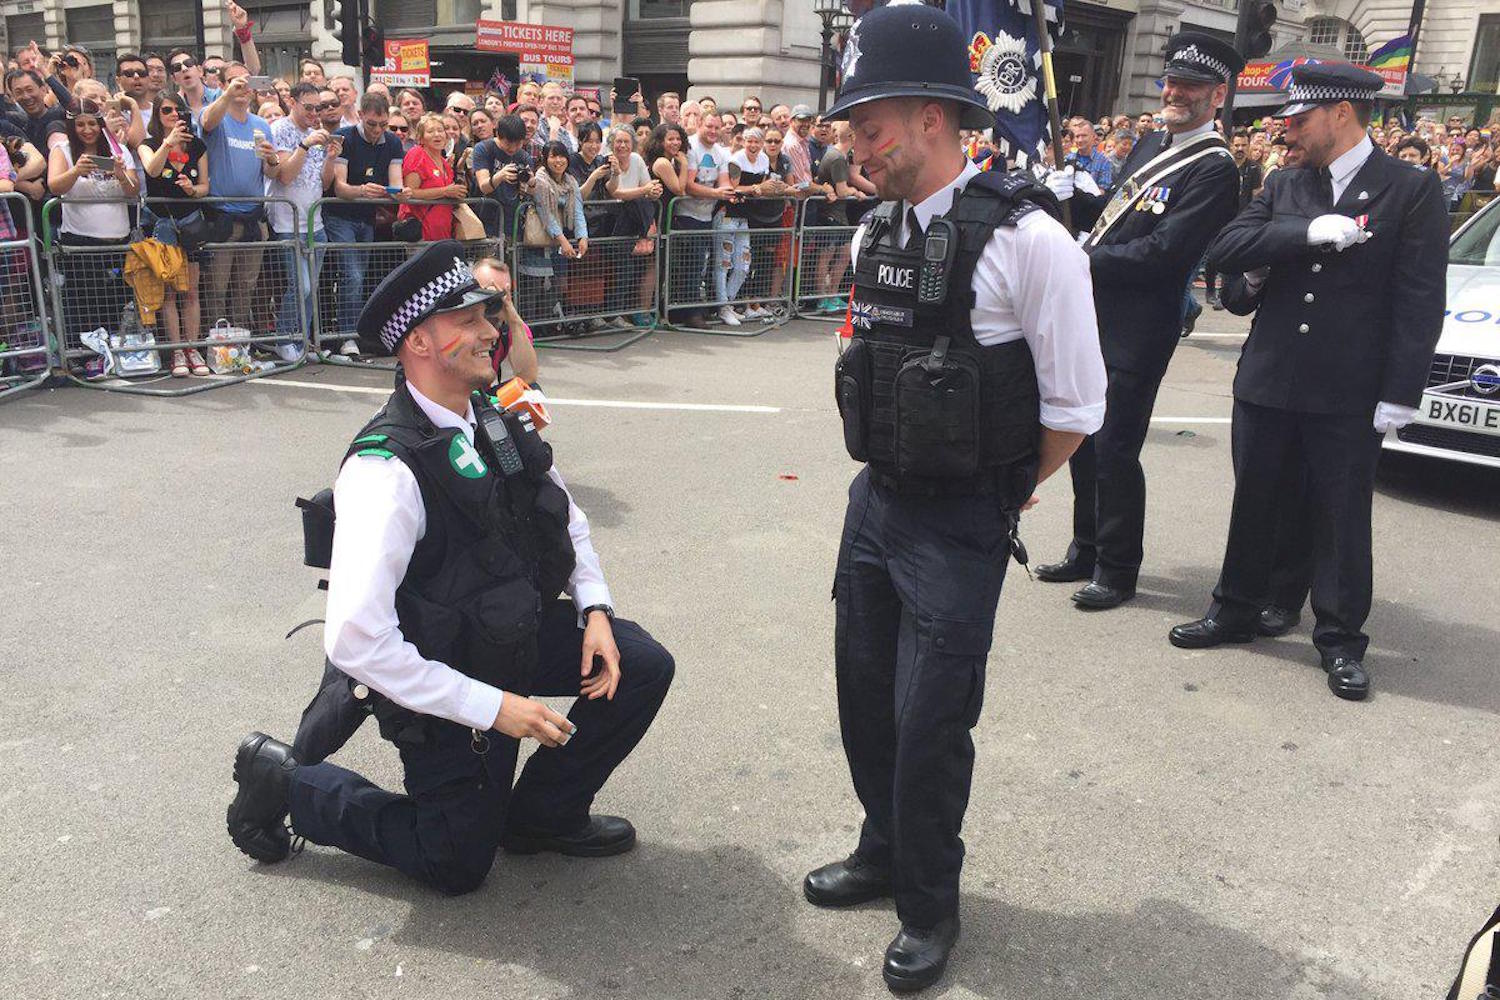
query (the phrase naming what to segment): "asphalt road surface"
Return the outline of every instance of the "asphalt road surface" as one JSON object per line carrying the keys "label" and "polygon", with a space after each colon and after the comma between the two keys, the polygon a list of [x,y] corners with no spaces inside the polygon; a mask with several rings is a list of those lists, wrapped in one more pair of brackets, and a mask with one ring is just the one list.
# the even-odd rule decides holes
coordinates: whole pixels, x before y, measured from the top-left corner
{"label": "asphalt road surface", "polygon": [[[802,321],[749,341],[662,333],[616,354],[543,353],[559,466],[587,512],[621,613],[640,621],[676,655],[678,678],[656,725],[596,803],[637,823],[639,850],[605,861],[502,856],[480,892],[451,899],[361,860],[315,846],[282,865],[258,866],[236,852],[223,830],[234,747],[254,727],[288,738],[320,672],[319,630],[287,631],[323,611],[291,501],[330,482],[347,441],[381,401],[389,375],[329,366],[177,400],[70,389],[32,393],[0,405],[3,692],[0,696],[0,937],[6,993],[19,998],[164,997],[840,998],[884,996],[879,960],[897,925],[889,904],[822,912],[801,900],[802,874],[851,850],[859,815],[838,740],[832,673],[830,583],[851,461],[844,454],[831,396],[832,326]],[[1033,582],[1013,564],[1000,606],[967,821],[962,940],[936,997],[1412,1000],[1444,993],[1468,938],[1499,900],[1496,652],[1497,475],[1411,459],[1385,464],[1375,505],[1376,588],[1369,702],[1341,703],[1328,692],[1305,624],[1288,638],[1196,654],[1167,645],[1168,626],[1203,613],[1221,556],[1231,489],[1227,416],[1240,321],[1210,313],[1171,367],[1145,455],[1151,489],[1146,563],[1137,600],[1103,615],[1074,611],[1066,587]],[[1044,485],[1022,534],[1036,562],[1061,556],[1069,534],[1066,475]],[[369,725],[338,759],[390,786],[400,782],[396,756]]]}

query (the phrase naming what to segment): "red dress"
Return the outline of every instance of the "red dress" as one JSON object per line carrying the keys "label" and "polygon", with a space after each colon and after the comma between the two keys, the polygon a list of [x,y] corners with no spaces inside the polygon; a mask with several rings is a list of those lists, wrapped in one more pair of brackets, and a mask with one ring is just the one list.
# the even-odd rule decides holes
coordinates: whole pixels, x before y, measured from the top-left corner
{"label": "red dress", "polygon": [[[423,190],[446,187],[454,183],[454,173],[443,158],[434,159],[423,146],[414,146],[404,157],[402,165],[403,177],[416,172],[420,181],[418,188]],[[400,205],[397,218],[417,217],[422,223],[422,240],[431,241],[451,239],[453,231],[453,206],[411,202]]]}

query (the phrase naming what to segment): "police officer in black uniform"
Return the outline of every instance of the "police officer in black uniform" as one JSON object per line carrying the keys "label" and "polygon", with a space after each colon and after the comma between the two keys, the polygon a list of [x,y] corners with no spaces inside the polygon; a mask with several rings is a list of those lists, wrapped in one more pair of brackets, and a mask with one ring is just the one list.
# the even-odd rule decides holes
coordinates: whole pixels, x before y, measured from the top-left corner
{"label": "police officer in black uniform", "polygon": [[[1355,66],[1316,64],[1295,67],[1286,108],[1288,165],[1270,176],[1260,195],[1221,233],[1208,250],[1209,267],[1231,275],[1229,297],[1259,306],[1234,381],[1233,445],[1235,492],[1224,562],[1207,616],[1171,629],[1170,642],[1185,649],[1251,641],[1270,599],[1279,539],[1287,539],[1286,517],[1308,517],[1301,534],[1312,543],[1314,639],[1332,693],[1349,701],[1366,698],[1370,683],[1362,662],[1369,639],[1362,630],[1372,604],[1371,503],[1381,436],[1415,417],[1443,320],[1449,225],[1437,177],[1375,149],[1366,131],[1381,78]],[[1306,497],[1291,487],[1301,477]]]}
{"label": "police officer in black uniform", "polygon": [[[295,836],[389,865],[451,894],[472,891],[484,880],[497,849],[596,857],[630,850],[636,833],[627,819],[589,814],[594,795],[644,734],[668,690],[673,660],[642,628],[615,616],[587,525],[553,465],[551,451],[527,419],[501,410],[484,391],[494,378],[490,360],[498,334],[485,317],[485,302],[502,293],[477,287],[458,242],[431,245],[391,273],[379,286],[357,320],[360,337],[398,356],[403,370],[387,403],[350,443],[332,493],[331,553],[323,688],[308,708],[293,749],[259,732],[241,742],[233,770],[240,788],[227,813],[231,839],[244,853],[265,863],[283,860]],[[406,794],[393,793],[325,760],[369,713],[401,754]],[[580,695],[566,718],[530,696]],[[512,789],[520,739],[541,742]]]}
{"label": "police officer in black uniform", "polygon": [[856,792],[866,814],[854,853],[807,875],[803,893],[815,905],[837,907],[893,895],[902,927],[886,951],[883,976],[893,991],[919,990],[940,978],[959,931],[960,829],[969,794],[975,750],[969,732],[978,720],[999,595],[1011,552],[1024,560],[1017,533],[1018,516],[1038,482],[1054,472],[1103,418],[1104,378],[1084,256],[1053,216],[1056,200],[1025,174],[981,173],[963,156],[958,130],[989,127],[994,116],[971,87],[964,37],[950,16],[927,5],[892,5],[871,10],[855,24],[846,51],[844,83],[828,118],[850,120],[855,132],[854,157],[884,200],[854,237],[854,284],[846,333],[851,338],[836,366],[837,401],[848,453],[865,466],[852,482],[836,571],[836,679],[841,733]]}
{"label": "police officer in black uniform", "polygon": [[1227,83],[1245,64],[1231,45],[1203,33],[1182,32],[1169,39],[1162,84],[1164,128],[1141,138],[1125,161],[1109,194],[1102,193],[1087,175],[1066,169],[1049,173],[1048,184],[1060,197],[1071,197],[1075,222],[1093,230],[1084,244],[1089,255],[1101,342],[1109,379],[1107,411],[1103,427],[1079,448],[1069,463],[1074,493],[1074,537],[1062,561],[1037,567],[1037,577],[1048,582],[1090,581],[1071,596],[1077,607],[1088,610],[1110,609],[1134,597],[1142,558],[1147,485],[1140,459],[1158,389],[1180,337],[1182,293],[1211,238],[1236,214],[1240,176],[1227,146],[1214,128],[1215,116],[1227,97]]}

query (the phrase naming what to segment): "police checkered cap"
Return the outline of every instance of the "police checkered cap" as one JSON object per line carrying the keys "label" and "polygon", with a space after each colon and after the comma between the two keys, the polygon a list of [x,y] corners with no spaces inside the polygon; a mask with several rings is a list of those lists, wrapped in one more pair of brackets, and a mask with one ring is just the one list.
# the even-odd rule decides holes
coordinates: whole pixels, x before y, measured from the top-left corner
{"label": "police checkered cap", "polygon": [[1307,63],[1292,68],[1287,105],[1275,113],[1277,117],[1293,116],[1320,106],[1344,101],[1359,102],[1373,101],[1384,85],[1383,78],[1363,68],[1341,63]]}
{"label": "police checkered cap", "polygon": [[380,339],[387,350],[394,351],[396,346],[418,322],[430,315],[443,300],[476,284],[471,269],[461,258],[455,257],[449,269],[433,278],[415,292],[410,299],[398,307],[381,328]]}
{"label": "police checkered cap", "polygon": [[1178,33],[1167,40],[1164,76],[1203,82],[1226,83],[1233,78],[1243,69],[1244,59],[1230,44],[1203,32],[1187,31]]}
{"label": "police checkered cap", "polygon": [[1202,66],[1222,78],[1227,79],[1230,73],[1228,65],[1199,50],[1196,45],[1190,45],[1172,54],[1170,63],[1181,63]]}
{"label": "police checkered cap", "polygon": [[1294,85],[1288,89],[1288,104],[1316,104],[1335,103],[1345,101],[1367,101],[1373,98],[1375,92],[1351,86],[1333,85]]}

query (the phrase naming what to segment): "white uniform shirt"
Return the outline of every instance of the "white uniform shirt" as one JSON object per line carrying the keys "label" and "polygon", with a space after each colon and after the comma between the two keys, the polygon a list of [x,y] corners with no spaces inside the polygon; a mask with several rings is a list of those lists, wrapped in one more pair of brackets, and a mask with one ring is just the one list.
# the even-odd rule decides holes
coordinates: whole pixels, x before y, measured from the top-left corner
{"label": "white uniform shirt", "polygon": [[[970,319],[977,342],[988,347],[1025,338],[1033,356],[1040,394],[1040,422],[1052,430],[1091,434],[1101,427],[1105,412],[1106,374],[1101,352],[1087,256],[1057,221],[1039,210],[1025,215],[1017,226],[997,226],[977,265],[974,278],[976,301]],[[922,229],[951,208],[955,193],[981,172],[968,162],[955,179],[914,207]],[[906,206],[903,202],[894,240],[898,247],[906,240]],[[865,225],[855,232],[851,256],[856,263]]]}
{"label": "white uniform shirt", "polygon": [[[412,711],[444,718],[478,730],[490,729],[499,711],[503,695],[499,689],[469,677],[443,663],[424,658],[400,632],[394,599],[416,545],[425,533],[425,510],[416,478],[402,460],[355,455],[346,460],[333,486],[337,517],[329,579],[324,645],[329,660],[345,673]],[[567,589],[578,609],[613,603],[590,539],[589,521],[569,496],[569,530],[577,561]],[[407,387],[418,406],[439,429],[458,428],[472,445],[474,430],[472,407],[463,417],[433,402],[408,383]],[[554,466],[547,474],[566,492],[566,486]]]}
{"label": "white uniform shirt", "polygon": [[1367,134],[1352,147],[1333,161],[1329,167],[1334,203],[1338,202],[1358,171],[1365,163],[1373,152],[1373,143]]}

